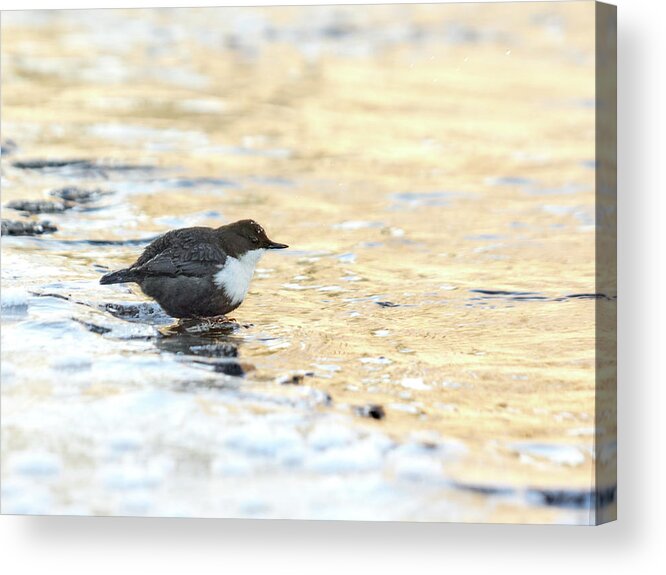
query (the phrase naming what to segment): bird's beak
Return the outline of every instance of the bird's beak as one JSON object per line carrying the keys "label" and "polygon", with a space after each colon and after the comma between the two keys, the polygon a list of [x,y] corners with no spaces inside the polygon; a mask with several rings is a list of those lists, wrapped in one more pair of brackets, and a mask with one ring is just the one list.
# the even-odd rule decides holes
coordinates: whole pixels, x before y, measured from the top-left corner
{"label": "bird's beak", "polygon": [[266,249],[284,249],[289,247],[288,245],[275,242],[271,241],[268,241],[270,242],[266,245]]}

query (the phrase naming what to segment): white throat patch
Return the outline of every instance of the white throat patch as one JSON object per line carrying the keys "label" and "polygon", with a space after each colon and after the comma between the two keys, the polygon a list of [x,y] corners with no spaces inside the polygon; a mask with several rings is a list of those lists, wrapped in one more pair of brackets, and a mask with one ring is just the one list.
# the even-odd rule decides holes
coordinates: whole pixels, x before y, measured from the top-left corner
{"label": "white throat patch", "polygon": [[244,299],[246,295],[257,263],[265,251],[265,249],[255,249],[247,252],[238,258],[228,256],[224,264],[214,276],[214,282],[217,287],[223,289],[233,305],[240,304]]}

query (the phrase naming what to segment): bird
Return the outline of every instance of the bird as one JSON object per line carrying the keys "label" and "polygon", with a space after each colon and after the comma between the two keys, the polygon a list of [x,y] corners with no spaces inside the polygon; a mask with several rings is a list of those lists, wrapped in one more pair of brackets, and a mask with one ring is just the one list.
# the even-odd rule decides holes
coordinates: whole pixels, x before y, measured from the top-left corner
{"label": "bird", "polygon": [[100,284],[137,283],[143,293],[156,301],[169,316],[181,319],[223,317],[240,306],[245,298],[257,263],[267,250],[286,249],[287,245],[270,240],[262,226],[252,219],[243,219],[217,228],[203,227],[191,227],[172,230],[158,237],[149,244],[140,256],[130,267],[109,273],[100,278]]}

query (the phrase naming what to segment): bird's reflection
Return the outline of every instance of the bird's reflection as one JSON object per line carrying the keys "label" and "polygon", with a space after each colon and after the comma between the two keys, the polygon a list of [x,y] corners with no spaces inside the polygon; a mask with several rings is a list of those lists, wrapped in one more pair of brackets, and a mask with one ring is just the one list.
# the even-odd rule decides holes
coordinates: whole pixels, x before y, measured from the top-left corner
{"label": "bird's reflection", "polygon": [[242,339],[234,335],[241,327],[238,323],[231,321],[211,322],[199,320],[182,320],[174,324],[159,330],[160,335],[156,340],[156,346],[160,351],[175,354],[189,359],[194,363],[211,366],[215,372],[233,376],[243,376],[252,366],[241,364],[239,360],[239,349]]}

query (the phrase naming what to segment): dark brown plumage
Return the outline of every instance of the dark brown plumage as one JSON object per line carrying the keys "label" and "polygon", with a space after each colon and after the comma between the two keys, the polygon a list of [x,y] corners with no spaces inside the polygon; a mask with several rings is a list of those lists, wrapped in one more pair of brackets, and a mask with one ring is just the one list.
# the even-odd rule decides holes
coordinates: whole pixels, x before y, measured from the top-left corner
{"label": "dark brown plumage", "polygon": [[266,249],[281,249],[289,246],[271,241],[261,226],[252,220],[243,220],[214,229],[206,227],[195,227],[172,230],[154,240],[131,267],[102,276],[100,284],[136,282],[147,296],[154,298],[169,315],[180,318],[205,317],[224,315],[236,309],[243,301],[256,263]]}

